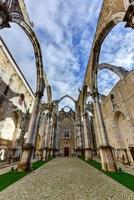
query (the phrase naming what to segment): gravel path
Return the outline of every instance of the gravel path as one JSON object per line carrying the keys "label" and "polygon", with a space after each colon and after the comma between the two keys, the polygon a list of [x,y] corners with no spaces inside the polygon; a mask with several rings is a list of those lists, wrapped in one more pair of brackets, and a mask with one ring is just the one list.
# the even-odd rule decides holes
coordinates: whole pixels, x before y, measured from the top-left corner
{"label": "gravel path", "polygon": [[86,163],[76,158],[56,158],[46,164],[42,167],[22,179],[16,183],[15,183],[0,193],[0,200],[134,200],[134,193],[129,190],[116,182],[99,171],[95,169]]}

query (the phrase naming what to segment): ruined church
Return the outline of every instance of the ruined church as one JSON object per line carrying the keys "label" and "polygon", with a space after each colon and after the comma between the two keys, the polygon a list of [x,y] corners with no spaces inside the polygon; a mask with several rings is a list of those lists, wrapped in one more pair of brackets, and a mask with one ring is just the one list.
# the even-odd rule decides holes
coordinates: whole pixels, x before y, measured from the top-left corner
{"label": "ruined church", "polygon": [[[134,0],[103,0],[98,22],[92,45],[86,70],[82,85],[77,99],[75,99],[67,93],[58,99],[53,99],[53,90],[43,65],[42,56],[42,50],[38,39],[34,31],[33,25],[29,16],[24,0],[0,0],[0,30],[10,28],[12,23],[17,24],[24,32],[28,37],[32,45],[34,51],[36,66],[36,88],[34,92],[14,58],[3,38],[0,36],[0,162],[9,162],[9,166],[14,163],[17,164],[16,169],[20,172],[30,170],[34,158],[41,161],[48,161],[50,158],[59,159],[64,157],[70,159],[81,158],[86,161],[95,160],[99,160],[101,164],[101,169],[106,172],[116,172],[119,164],[130,167],[134,165],[134,72],[133,70],[129,71],[121,66],[115,66],[108,63],[100,63],[99,59],[101,52],[101,48],[105,39],[115,26],[124,21],[125,28],[134,29]],[[110,71],[118,76],[119,80],[107,96],[99,93],[98,87],[98,73],[104,69]],[[64,99],[69,99],[75,107],[73,109],[67,105],[61,108],[60,105]],[[46,97],[45,102],[43,100],[44,92]]]}

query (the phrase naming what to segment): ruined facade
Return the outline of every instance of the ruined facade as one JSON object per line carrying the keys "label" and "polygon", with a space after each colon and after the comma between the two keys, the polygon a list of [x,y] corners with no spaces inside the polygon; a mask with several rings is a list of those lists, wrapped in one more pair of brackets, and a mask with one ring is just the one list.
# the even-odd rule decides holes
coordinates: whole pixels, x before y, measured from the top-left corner
{"label": "ruined facade", "polygon": [[[34,95],[18,69],[14,61],[9,53],[5,56],[3,48],[5,48],[2,42],[1,43],[0,55],[1,59],[0,73],[3,74],[1,80],[2,88],[0,84],[2,96],[6,101],[10,102],[11,108],[8,113],[3,103],[1,106],[0,115],[1,123],[5,116],[9,117],[13,114],[12,118],[16,118],[19,113],[24,113],[24,120],[20,119],[19,124],[15,126],[20,129],[20,121],[24,126],[23,135],[27,126],[27,137],[19,147],[22,151],[17,170],[22,171],[30,169],[33,156],[37,156],[43,160],[47,160],[49,156],[84,156],[86,160],[95,159],[97,155],[101,160],[103,170],[108,171],[117,171],[116,161],[120,161],[129,164],[133,162],[134,152],[133,138],[134,128],[133,112],[131,109],[133,106],[134,99],[133,94],[133,72],[130,73],[126,70],[120,67],[111,65],[107,63],[99,63],[101,45],[108,34],[118,23],[125,22],[126,27],[134,28],[134,0],[104,0],[102,5],[95,36],[94,38],[87,68],[81,91],[77,100],[75,100],[68,95],[62,97],[58,100],[53,100],[51,87],[43,70],[42,54],[39,42],[34,32],[25,7],[24,1],[12,0],[8,0],[4,1],[0,1],[0,28],[10,27],[10,22],[14,22],[21,27],[31,41],[34,51],[36,63],[36,76],[37,74],[36,90]],[[98,71],[104,68],[107,68],[115,73],[121,78],[118,84],[113,89],[108,96],[100,100],[100,95],[98,92],[98,85],[97,81]],[[75,109],[67,112],[63,109],[59,111],[59,103],[65,98],[69,98],[75,103]],[[46,90],[47,101],[43,104],[41,100],[44,94]],[[27,109],[31,109],[32,111],[28,121],[27,118]],[[25,96],[26,106],[22,107],[22,103]],[[86,101],[90,95],[92,101]],[[18,87],[13,83],[17,83]],[[7,95],[9,91],[11,95]],[[29,105],[33,103],[33,107]],[[15,132],[15,139],[17,134]],[[12,112],[12,106],[14,110]],[[9,70],[11,74],[8,73]]]}
{"label": "ruined facade", "polygon": [[[34,94],[32,90],[28,84],[25,78],[14,60],[7,47],[1,37],[0,42],[0,58],[1,56],[0,63],[0,151],[3,152],[1,156],[2,156],[2,159],[9,156],[9,154],[13,156],[15,159],[15,157],[19,157],[20,151],[16,151],[21,148],[20,147],[19,143],[21,138],[24,139],[23,137],[26,133],[28,130],[28,124],[29,118],[33,108],[34,98],[35,100]],[[25,119],[26,114],[27,115],[27,119]],[[8,150],[11,149],[10,151]]]}
{"label": "ruined facade", "polygon": [[104,97],[101,104],[102,111],[106,129],[109,142],[109,143],[114,149],[114,153],[115,159],[120,161],[122,162],[129,163],[134,161],[134,109],[133,111],[134,103],[134,92],[133,88],[134,78],[134,71],[131,71],[126,77],[118,82],[114,87],[107,97]]}

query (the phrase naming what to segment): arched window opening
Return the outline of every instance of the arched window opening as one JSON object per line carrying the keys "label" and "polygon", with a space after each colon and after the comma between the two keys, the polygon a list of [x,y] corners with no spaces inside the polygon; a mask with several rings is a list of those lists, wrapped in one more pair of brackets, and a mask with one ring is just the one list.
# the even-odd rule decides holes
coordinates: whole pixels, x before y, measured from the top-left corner
{"label": "arched window opening", "polygon": [[[134,31],[131,29],[126,29],[124,28],[125,24],[124,22],[121,22],[114,27],[107,36],[102,44],[101,49],[99,60],[99,63],[106,63],[110,64],[114,66],[120,66],[124,68],[129,71],[130,71],[134,68],[133,63],[133,55],[134,57],[133,51],[134,35]],[[115,85],[119,80],[119,78],[116,74],[112,72],[107,69],[103,69],[103,70],[99,72],[98,81],[98,82],[99,93],[106,95],[110,94],[109,93]]]}
{"label": "arched window opening", "polygon": [[72,109],[73,110],[75,110],[75,103],[73,98],[71,97],[70,99],[70,96],[66,96],[68,95],[64,96],[59,100],[59,110],[61,110],[63,108],[67,108],[68,107]]}

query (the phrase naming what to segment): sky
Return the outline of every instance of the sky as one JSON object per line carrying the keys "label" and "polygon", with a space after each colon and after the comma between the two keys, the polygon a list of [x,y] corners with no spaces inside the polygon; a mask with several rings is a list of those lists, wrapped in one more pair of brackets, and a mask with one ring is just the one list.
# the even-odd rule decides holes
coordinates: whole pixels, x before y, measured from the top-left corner
{"label": "sky", "polygon": [[[37,36],[41,46],[43,57],[44,69],[47,75],[49,83],[52,87],[53,99],[58,99],[67,94],[71,96],[75,99],[77,99],[79,94],[79,90],[82,86],[83,81],[88,61],[99,14],[101,8],[102,0],[74,0],[76,1],[68,0],[39,0],[37,5],[34,0],[25,0],[25,1],[30,18],[34,25],[34,30]],[[133,55],[134,45],[134,31],[128,28],[124,28],[124,23],[121,23],[114,28],[109,34],[102,45],[99,63],[104,62],[124,67],[129,70],[133,69],[134,53]],[[11,29],[3,29],[0,33],[12,54],[23,73],[34,91],[35,91],[36,79],[36,70],[33,50],[30,42],[24,32],[16,25],[13,23]],[[111,89],[117,82],[119,79],[115,74],[106,70],[102,70],[99,74],[98,79],[99,89],[100,93],[107,95]],[[68,99],[64,99],[61,104],[61,106],[70,105],[68,106],[74,107],[73,102]]]}

